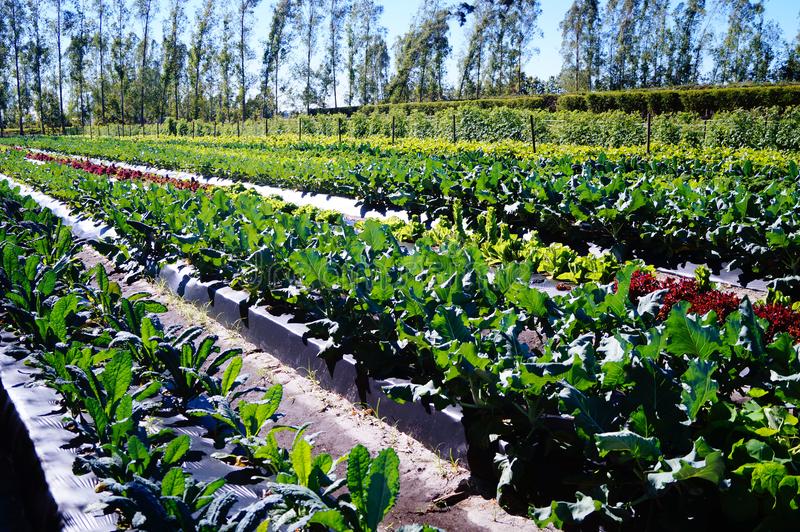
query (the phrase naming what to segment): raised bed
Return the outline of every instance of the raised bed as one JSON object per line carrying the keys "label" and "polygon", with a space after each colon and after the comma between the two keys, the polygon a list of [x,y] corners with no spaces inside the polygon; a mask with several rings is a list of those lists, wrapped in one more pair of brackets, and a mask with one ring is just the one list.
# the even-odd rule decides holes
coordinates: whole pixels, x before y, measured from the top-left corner
{"label": "raised bed", "polygon": [[[318,355],[322,348],[321,341],[304,337],[308,330],[305,324],[295,322],[292,315],[275,316],[263,308],[247,306],[245,294],[231,289],[221,282],[203,283],[194,274],[192,268],[177,263],[161,268],[159,275],[174,293],[197,305],[208,305],[209,314],[228,326],[241,329],[243,335],[293,368],[313,371],[321,386],[340,394],[352,402],[367,406],[389,422],[444,456],[465,460],[467,453],[467,442],[460,409],[455,407],[439,410],[419,402],[401,405],[388,398],[382,391],[383,386],[402,383],[397,379],[379,381],[369,378],[364,382],[357,382],[355,360],[347,356],[331,369]],[[50,209],[72,228],[74,233],[81,238],[100,240],[113,239],[118,236],[112,227],[76,217],[65,204],[1,174],[0,178],[20,188],[23,194],[30,195],[41,205]]]}

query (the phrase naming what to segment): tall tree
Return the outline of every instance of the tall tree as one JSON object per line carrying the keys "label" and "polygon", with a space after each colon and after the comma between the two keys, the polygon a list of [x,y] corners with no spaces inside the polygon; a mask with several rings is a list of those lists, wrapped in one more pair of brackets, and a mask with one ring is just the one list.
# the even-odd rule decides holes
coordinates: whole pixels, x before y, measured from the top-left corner
{"label": "tall tree", "polygon": [[73,95],[77,103],[81,126],[85,126],[86,116],[85,90],[86,80],[85,74],[89,51],[90,41],[89,30],[86,18],[86,0],[73,0],[74,11],[67,11],[65,18],[65,29],[70,35],[70,43],[66,51],[69,62],[70,79],[73,85]]}
{"label": "tall tree", "polygon": [[522,68],[525,58],[529,51],[530,45],[534,37],[538,35],[537,26],[537,21],[541,11],[541,6],[538,0],[516,0],[510,8],[510,41],[509,60],[515,71],[515,82],[509,81],[510,85],[515,85],[514,91],[518,94],[523,93],[523,73]]}
{"label": "tall tree", "polygon": [[128,77],[128,73],[127,69],[129,60],[130,40],[125,31],[127,27],[129,12],[126,0],[114,0],[113,6],[115,19],[114,32],[114,38],[112,42],[111,51],[114,64],[114,71],[116,72],[119,84],[119,118],[124,132],[125,120],[125,105],[126,83]]}
{"label": "tall tree", "polygon": [[360,48],[357,41],[358,17],[358,12],[355,4],[351,4],[349,10],[345,27],[346,53],[345,67],[348,84],[348,88],[345,99],[347,106],[352,106],[356,95],[357,58]]}
{"label": "tall tree", "polygon": [[232,44],[233,14],[229,9],[226,9],[223,15],[221,33],[221,43],[217,59],[219,65],[220,83],[219,92],[220,108],[224,110],[224,121],[229,122],[231,114],[231,93],[232,93],[230,81],[233,68]]}
{"label": "tall tree", "polygon": [[267,96],[270,74],[272,75],[274,83],[274,105],[273,112],[277,114],[279,109],[279,86],[280,66],[287,55],[292,38],[290,23],[294,16],[294,5],[293,0],[279,0],[273,8],[269,30],[266,43],[263,61],[264,82],[263,89],[265,100]]}
{"label": "tall tree", "polygon": [[456,94],[460,98],[467,94],[473,94],[475,98],[480,98],[485,64],[486,49],[488,42],[488,34],[493,23],[493,7],[490,1],[484,0],[478,0],[471,10],[473,21],[467,32],[466,47],[459,66],[459,86]]}
{"label": "tall tree", "polygon": [[95,37],[94,44],[98,52],[99,59],[98,63],[100,100],[101,106],[101,122],[106,123],[106,109],[105,86],[105,52],[107,44],[105,39],[104,28],[104,18],[107,8],[106,0],[95,0],[95,9],[98,19],[98,31]]}
{"label": "tall tree", "polygon": [[24,130],[23,119],[24,115],[23,108],[23,101],[21,87],[21,78],[22,74],[20,68],[21,40],[25,34],[26,15],[24,6],[20,0],[4,0],[4,16],[9,23],[14,53],[16,87],[18,122],[19,135],[24,135]]}
{"label": "tall tree", "polygon": [[45,134],[44,117],[45,119],[44,105],[43,72],[49,62],[49,57],[50,51],[44,39],[41,26],[43,15],[42,10],[43,4],[43,0],[28,0],[28,11],[30,18],[30,41],[27,47],[27,62],[33,71],[34,81],[34,89],[36,93],[36,112],[38,116],[41,135]]}
{"label": "tall tree", "polygon": [[399,38],[395,46],[395,71],[387,89],[389,99],[393,101],[408,101],[414,92],[418,101],[442,99],[444,91],[445,62],[451,51],[448,35],[451,13],[436,0],[423,3],[409,31]]}
{"label": "tall tree", "polygon": [[63,27],[62,26],[63,11],[62,8],[62,0],[53,0],[53,6],[56,12],[55,27],[57,58],[57,76],[59,103],[59,118],[62,134],[66,134],[66,123],[63,105],[63,83],[62,60],[62,51],[61,40]]}
{"label": "tall tree", "polygon": [[308,114],[312,102],[316,102],[318,98],[317,92],[312,85],[312,81],[316,76],[311,63],[319,32],[323,19],[322,12],[324,0],[295,0],[295,11],[292,20],[295,33],[301,40],[302,46],[302,58],[296,69],[297,75],[304,83],[305,87],[301,94],[301,101],[304,105]]}
{"label": "tall tree", "polygon": [[700,32],[701,26],[705,12],[705,0],[688,0],[677,5],[673,12],[674,28],[672,35],[672,65],[670,77],[670,83],[674,85],[680,85],[696,83],[699,77],[700,59],[704,41],[703,36]]}
{"label": "tall tree", "polygon": [[168,108],[169,89],[173,87],[174,103],[174,111],[175,119],[179,119],[179,90],[184,51],[184,46],[180,41],[180,30],[185,21],[184,6],[184,0],[171,0],[169,14],[164,24],[162,51],[163,58],[162,65],[161,88],[161,96],[159,104],[159,111],[160,120],[163,120]]}
{"label": "tall tree", "polygon": [[600,55],[600,40],[601,24],[598,0],[574,0],[560,25],[562,33],[562,45],[561,50],[564,61],[562,71],[562,84],[566,81],[565,77],[573,81],[571,86],[567,85],[569,89],[577,91],[585,89],[591,91],[593,87],[593,82]]}
{"label": "tall tree", "polygon": [[[142,25],[143,38],[140,44],[141,48],[141,58],[139,76],[140,97],[139,106],[139,116],[141,129],[144,129],[145,121],[145,92],[147,65],[150,21],[154,10],[154,4],[152,0],[135,0],[135,9],[141,21]],[[156,2],[155,10],[158,4]]]}
{"label": "tall tree", "polygon": [[764,20],[764,1],[736,0],[723,0],[723,4],[728,12],[728,26],[725,35],[714,51],[714,65],[713,76],[716,81],[723,83],[749,81],[766,81],[775,55],[774,51],[778,37],[778,31],[774,24]]}
{"label": "tall tree", "polygon": [[669,0],[644,0],[641,9],[642,19],[637,29],[637,37],[640,43],[639,50],[639,73],[637,81],[637,86],[650,87],[663,85],[667,76],[667,70],[669,62],[668,24]]}
{"label": "tall tree", "polygon": [[643,18],[642,9],[642,0],[609,0],[606,7],[607,55],[607,76],[609,88],[614,89],[623,89],[632,87],[636,85],[639,68],[639,54],[638,25]]}
{"label": "tall tree", "polygon": [[780,66],[778,75],[781,81],[800,81],[800,30],[792,43],[787,43],[785,57],[783,64]]}
{"label": "tall tree", "polygon": [[334,108],[338,108],[337,83],[337,76],[341,63],[341,49],[342,35],[345,30],[345,22],[351,7],[349,0],[329,0],[329,17],[327,41],[325,48],[326,53],[322,68],[321,83],[321,92],[324,100],[332,91]]}
{"label": "tall tree", "polygon": [[378,23],[384,7],[376,4],[374,0],[355,0],[353,8],[354,25],[354,50],[360,50],[359,65],[355,67],[357,74],[356,82],[359,92],[361,105],[375,101],[381,90],[380,74],[386,70],[385,62],[388,58],[388,52],[385,41],[385,29]]}
{"label": "tall tree", "polygon": [[0,6],[0,139],[5,135],[5,122],[8,105],[8,81],[11,77],[9,73],[9,42],[11,41],[10,30],[4,8]]}
{"label": "tall tree", "polygon": [[192,112],[192,116],[195,121],[199,118],[199,111],[201,100],[201,68],[209,53],[210,43],[210,34],[213,29],[213,25],[215,11],[214,4],[214,0],[205,0],[204,4],[196,13],[195,31],[193,35],[189,52],[190,80],[193,87]]}
{"label": "tall tree", "polygon": [[239,0],[237,6],[238,6],[239,28],[239,40],[237,44],[239,55],[239,74],[240,84],[239,91],[241,110],[240,121],[244,123],[246,116],[246,107],[247,73],[245,61],[249,56],[248,40],[251,28],[251,19],[255,8],[260,2],[260,0]]}

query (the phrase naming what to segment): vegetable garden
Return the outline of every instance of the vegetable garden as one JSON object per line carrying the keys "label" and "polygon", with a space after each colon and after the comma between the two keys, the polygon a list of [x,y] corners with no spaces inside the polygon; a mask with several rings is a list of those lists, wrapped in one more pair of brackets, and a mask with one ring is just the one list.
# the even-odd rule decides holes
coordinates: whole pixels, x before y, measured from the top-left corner
{"label": "vegetable garden", "polygon": [[[656,146],[648,156],[639,148],[541,147],[535,154],[522,143],[476,144],[369,139],[341,143],[318,136],[302,141],[279,136],[269,138],[127,139],[51,138],[3,139],[0,174],[59,200],[82,217],[114,227],[116,239],[91,242],[131,278],[154,276],[164,264],[189,263],[203,282],[219,282],[245,293],[248,302],[308,324],[308,336],[326,344],[320,355],[333,369],[352,356],[358,380],[398,379],[382,391],[397,402],[461,409],[469,468],[509,511],[527,515],[539,526],[651,528],[791,528],[800,506],[800,443],[796,408],[800,361],[800,198],[797,162],[781,152]],[[390,448],[373,457],[359,446],[342,459],[314,453],[305,428],[276,424],[281,392],[276,384],[253,403],[242,397],[241,352],[219,352],[200,330],[172,331],[159,326],[160,306],[144,295],[124,299],[102,268],[83,272],[74,258],[78,243],[51,213],[0,181],[3,265],[0,271],[0,318],[19,338],[12,352],[36,368],[36,381],[56,389],[92,452],[78,460],[81,469],[95,473],[113,495],[105,502],[126,525],[168,523],[186,530],[216,530],[230,519],[238,531],[260,524],[342,530],[374,530],[398,497],[397,456]],[[267,496],[247,506],[223,491],[224,481],[192,478],[182,467],[190,442],[167,431],[145,431],[142,419],[152,416],[201,418],[233,460],[249,464],[253,477],[265,477]],[[406,212],[406,218],[351,219],[335,211],[295,205],[245,186],[253,183],[357,200],[367,210]],[[713,283],[710,273],[736,269],[741,285],[756,279],[771,286],[763,295]],[[658,269],[688,262],[703,265],[689,278],[666,276]],[[291,432],[290,444],[282,448],[274,433]],[[232,179],[230,186],[209,184],[210,176]],[[191,171],[191,177],[156,169]]]}

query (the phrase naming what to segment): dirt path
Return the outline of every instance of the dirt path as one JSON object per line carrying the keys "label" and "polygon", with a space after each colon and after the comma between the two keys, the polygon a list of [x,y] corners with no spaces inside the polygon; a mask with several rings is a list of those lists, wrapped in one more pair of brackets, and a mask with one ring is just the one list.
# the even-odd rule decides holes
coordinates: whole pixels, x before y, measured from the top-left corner
{"label": "dirt path", "polygon": [[[88,245],[78,254],[81,261],[89,268],[102,261],[111,279],[121,283],[124,295],[146,291],[170,309],[159,317],[164,326],[177,325],[184,327],[202,325],[208,334],[217,335],[221,349],[237,347],[244,350],[242,373],[249,374],[249,385],[267,386],[280,382],[284,388],[284,397],[279,411],[285,415],[282,422],[294,425],[311,423],[309,434],[315,433],[315,451],[331,453],[334,459],[345,454],[358,442],[374,453],[383,448],[393,447],[400,458],[401,490],[396,506],[384,521],[385,529],[392,530],[403,524],[424,523],[454,531],[484,531],[538,530],[531,521],[522,517],[509,515],[492,500],[481,497],[468,488],[470,476],[468,471],[459,464],[438,456],[419,442],[377,418],[374,413],[358,408],[340,396],[321,388],[316,382],[313,374],[286,366],[276,358],[254,346],[235,331],[227,328],[211,318],[200,308],[176,296],[163,284],[141,280],[127,286],[122,282],[123,274],[113,273],[114,265]],[[345,469],[340,465],[338,473],[343,474]]]}

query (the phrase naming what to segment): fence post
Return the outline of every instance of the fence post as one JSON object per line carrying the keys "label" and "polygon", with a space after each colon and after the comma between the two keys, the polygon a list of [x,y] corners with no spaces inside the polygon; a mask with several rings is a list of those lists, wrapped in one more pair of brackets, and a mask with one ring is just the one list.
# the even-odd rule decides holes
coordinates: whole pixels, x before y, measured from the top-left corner
{"label": "fence post", "polygon": [[391,143],[394,144],[395,142],[395,122],[396,118],[393,114],[392,118],[391,131]]}
{"label": "fence post", "polygon": [[240,137],[241,135],[240,125],[240,121],[237,120],[237,137]]}
{"label": "fence post", "polygon": [[703,120],[703,138],[702,143],[704,146],[706,141],[707,127],[707,120]]}
{"label": "fence post", "polygon": [[342,121],[341,117],[337,117],[338,129],[338,140],[341,145],[342,139]]}
{"label": "fence post", "polygon": [[535,125],[535,120],[532,114],[530,116],[531,137],[532,143],[533,153],[536,154],[536,146]]}
{"label": "fence post", "polygon": [[268,116],[265,115],[265,137],[269,135],[268,122]]}
{"label": "fence post", "polygon": [[302,120],[301,116],[298,116],[298,140],[301,141],[302,139]]}
{"label": "fence post", "polygon": [[452,116],[452,142],[455,144],[457,142],[456,125],[456,120],[455,111]]}
{"label": "fence post", "polygon": [[650,155],[651,135],[651,114],[649,111],[647,114],[646,129],[647,127],[646,149],[646,153]]}

